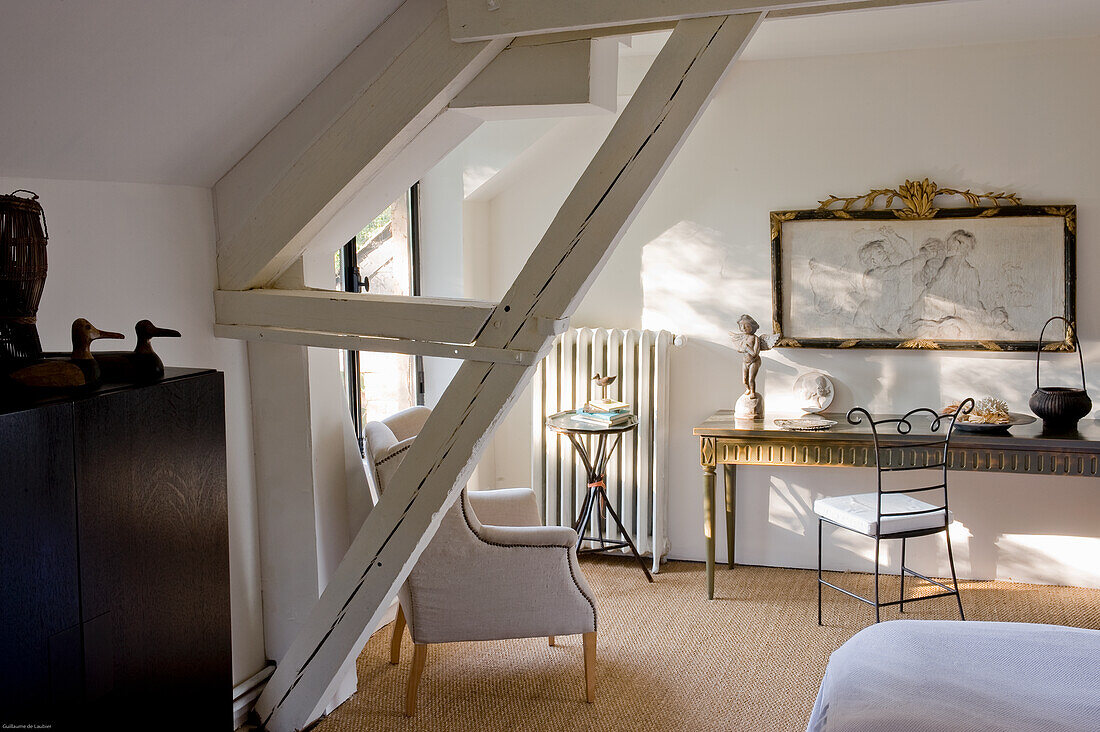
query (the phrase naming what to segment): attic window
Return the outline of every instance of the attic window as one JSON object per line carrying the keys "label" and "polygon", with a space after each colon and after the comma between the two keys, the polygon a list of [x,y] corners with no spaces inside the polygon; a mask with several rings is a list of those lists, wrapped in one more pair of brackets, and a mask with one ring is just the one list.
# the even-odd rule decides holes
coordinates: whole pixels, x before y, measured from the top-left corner
{"label": "attic window", "polygon": [[[345,291],[387,295],[419,295],[419,185],[417,183],[366,225],[334,256],[336,287]],[[362,427],[366,422],[377,420],[424,401],[422,357],[370,351],[346,351],[341,363],[341,370],[356,431],[362,449]]]}

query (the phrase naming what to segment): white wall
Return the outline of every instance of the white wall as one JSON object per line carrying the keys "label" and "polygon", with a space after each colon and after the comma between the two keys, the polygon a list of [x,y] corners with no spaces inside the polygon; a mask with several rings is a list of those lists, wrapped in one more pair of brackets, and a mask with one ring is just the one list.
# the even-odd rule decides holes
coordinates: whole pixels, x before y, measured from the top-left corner
{"label": "white wall", "polygon": [[[506,176],[503,172],[537,140],[559,123],[558,119],[528,119],[508,121],[492,121],[484,123],[420,179],[420,217],[421,295],[486,299],[493,297],[488,283],[491,272],[488,256],[486,223],[489,201]],[[460,359],[424,358],[425,384],[425,404],[435,406],[461,364]],[[468,483],[476,489],[494,487],[494,446],[490,443]]]}
{"label": "white wall", "polygon": [[236,684],[259,670],[265,662],[259,583],[255,495],[253,472],[249,387],[244,343],[214,338],[212,293],[215,287],[214,228],[210,190],[191,187],[0,178],[0,193],[23,187],[38,192],[50,233],[48,247],[49,271],[38,315],[39,332],[46,350],[70,350],[70,324],[77,317],[85,317],[101,328],[124,332],[132,345],[134,323],[146,317],[159,325],[178,329],[184,337],[158,341],[157,349],[167,365],[217,368],[225,373],[233,656],[233,677]]}
{"label": "white wall", "polygon": [[[1017,191],[1025,202],[1078,204],[1078,314],[1091,393],[1100,395],[1100,293],[1094,282],[1100,271],[1096,221],[1100,218],[1100,158],[1095,121],[1100,115],[1094,75],[1100,66],[1100,38],[798,59],[742,62],[734,66],[708,109],[632,225],[572,321],[574,326],[666,328],[689,337],[672,355],[672,428],[669,513],[674,558],[703,558],[701,476],[692,428],[718,408],[731,408],[741,388],[738,358],[726,334],[743,311],[770,322],[769,210],[811,208],[827,194],[852,195],[926,176],[946,186]],[[1095,480],[959,473],[952,475],[956,546],[961,575],[1100,586],[1100,498]],[[905,353],[785,349],[765,355],[760,383],[772,409],[792,406],[788,396],[797,374],[817,368],[832,374],[838,388],[833,410],[859,405],[886,412],[942,403],[965,394],[1005,396],[1014,410],[1027,412],[1027,398],[1034,387],[1034,361],[1026,355],[974,353]],[[501,297],[611,125],[607,118],[578,118],[560,125],[527,152],[488,205],[490,296]],[[745,563],[808,567],[817,560],[811,508],[814,498],[872,488],[868,470],[738,468],[738,560]],[[500,485],[529,482],[529,398],[524,398],[497,433],[495,474]],[[869,546],[845,540],[825,560],[835,566],[869,569]],[[1050,383],[1073,383],[1076,357],[1055,354],[1044,365]],[[917,568],[944,572],[942,542],[925,538],[923,555],[914,551]]]}

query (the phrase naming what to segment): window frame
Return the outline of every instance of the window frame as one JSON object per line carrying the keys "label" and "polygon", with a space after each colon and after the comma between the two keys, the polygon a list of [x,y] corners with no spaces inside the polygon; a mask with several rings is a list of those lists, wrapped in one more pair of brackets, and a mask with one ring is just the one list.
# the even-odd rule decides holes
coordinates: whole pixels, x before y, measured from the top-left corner
{"label": "window frame", "polygon": [[[352,421],[361,455],[365,455],[364,425],[360,395],[361,391],[359,350],[344,350],[347,395]],[[420,206],[420,185],[418,181],[407,190],[411,279],[411,291],[414,296],[421,296]],[[352,237],[341,249],[341,274],[345,292],[361,292],[365,285],[369,293],[369,283],[362,280],[357,261],[356,235]],[[415,391],[416,405],[425,404],[425,381],[423,356],[413,355],[413,364],[416,386]]]}

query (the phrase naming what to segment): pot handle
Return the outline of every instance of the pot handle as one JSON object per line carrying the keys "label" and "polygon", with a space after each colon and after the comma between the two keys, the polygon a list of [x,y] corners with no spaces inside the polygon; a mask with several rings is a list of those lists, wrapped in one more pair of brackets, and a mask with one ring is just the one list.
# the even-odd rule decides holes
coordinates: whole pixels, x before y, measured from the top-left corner
{"label": "pot handle", "polygon": [[1036,347],[1037,352],[1036,375],[1036,389],[1039,389],[1039,375],[1040,359],[1042,351],[1043,336],[1046,328],[1052,321],[1059,320],[1063,321],[1072,339],[1079,356],[1082,381],[1082,391],[1087,392],[1083,362],[1083,356],[1078,338],[1077,338],[1075,329],[1066,318],[1059,316],[1053,316],[1047,320],[1042,329]]}

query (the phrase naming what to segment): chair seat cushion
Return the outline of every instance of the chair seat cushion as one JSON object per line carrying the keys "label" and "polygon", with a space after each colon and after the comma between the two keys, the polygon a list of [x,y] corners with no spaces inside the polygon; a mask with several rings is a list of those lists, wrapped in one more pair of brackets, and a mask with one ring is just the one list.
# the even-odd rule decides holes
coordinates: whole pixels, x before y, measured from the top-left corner
{"label": "chair seat cushion", "polygon": [[[877,512],[878,502],[878,493],[868,493],[819,499],[814,502],[814,512],[819,516],[842,526],[869,536],[878,536]],[[942,509],[930,513],[905,516],[884,516],[882,520],[883,535],[934,528],[944,526],[944,513]],[[884,514],[891,513],[928,510],[936,507],[906,494],[896,493],[882,495],[882,510]],[[951,524],[952,514],[948,510],[947,523]]]}

